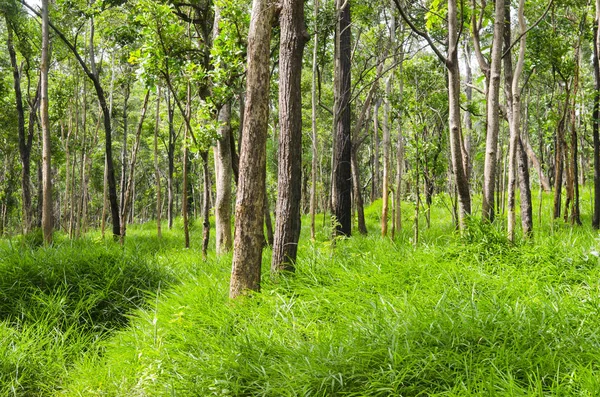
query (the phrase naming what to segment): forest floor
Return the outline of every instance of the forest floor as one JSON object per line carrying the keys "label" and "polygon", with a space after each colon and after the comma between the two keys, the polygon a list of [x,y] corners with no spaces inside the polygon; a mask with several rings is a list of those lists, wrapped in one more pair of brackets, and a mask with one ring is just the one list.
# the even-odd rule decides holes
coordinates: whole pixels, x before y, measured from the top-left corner
{"label": "forest floor", "polygon": [[[154,223],[129,227],[125,246],[102,240],[97,231],[73,243],[59,234],[53,247],[43,249],[35,237],[0,240],[0,395],[5,396],[210,396],[418,396],[522,395],[600,396],[600,240],[585,216],[582,227],[572,227],[561,220],[550,222],[550,196],[544,196],[544,223],[536,223],[534,240],[511,243],[505,239],[502,222],[492,226],[473,223],[467,236],[456,235],[447,206],[437,199],[428,229],[422,213],[420,241],[413,245],[413,210],[408,203],[403,209],[404,229],[394,240],[379,237],[379,202],[366,209],[370,235],[330,241],[320,215],[316,242],[308,239],[308,221],[305,217],[296,274],[271,279],[268,273],[270,250],[264,252],[262,293],[231,302],[228,297],[231,256],[202,258],[200,250],[201,225],[192,228],[192,248],[185,251],[179,224],[158,241]],[[589,197],[584,196],[582,213],[589,214]]]}

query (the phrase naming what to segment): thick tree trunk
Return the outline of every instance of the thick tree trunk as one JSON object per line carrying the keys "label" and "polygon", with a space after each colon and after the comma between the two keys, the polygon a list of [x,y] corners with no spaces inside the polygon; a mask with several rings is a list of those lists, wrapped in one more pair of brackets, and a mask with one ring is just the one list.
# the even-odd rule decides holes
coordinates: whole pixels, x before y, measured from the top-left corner
{"label": "thick tree trunk", "polygon": [[304,0],[283,0],[280,18],[280,26],[281,32],[279,58],[279,120],[280,126],[278,160],[278,183],[276,209],[276,221],[271,268],[271,272],[288,271],[294,271],[301,225],[300,211],[302,178],[302,110],[301,79],[303,50],[308,37],[304,23]]}
{"label": "thick tree trunk", "polygon": [[49,0],[42,0],[42,46],[40,66],[41,82],[41,102],[40,106],[42,137],[42,180],[43,186],[42,209],[42,226],[43,236],[45,244],[51,244],[53,235],[53,221],[52,184],[50,134],[48,92],[48,78],[50,50],[49,25]]}
{"label": "thick tree trunk", "polygon": [[490,66],[490,73],[489,84],[487,94],[487,109],[486,116],[487,122],[485,154],[484,169],[484,180],[482,210],[482,217],[484,220],[493,221],[495,213],[494,208],[494,188],[496,180],[496,164],[499,123],[499,98],[501,71],[502,49],[504,25],[505,4],[504,0],[495,0],[494,34]]}
{"label": "thick tree trunk", "polygon": [[351,236],[352,215],[352,208],[351,193],[352,189],[351,170],[351,112],[350,108],[351,80],[351,23],[350,0],[337,0],[338,4],[336,8],[338,16],[337,24],[335,66],[334,110],[335,126],[333,165],[333,191],[332,201],[333,213],[336,222],[335,229],[337,235]]}
{"label": "thick tree trunk", "polygon": [[248,35],[248,54],[246,99],[240,155],[239,176],[236,205],[234,247],[230,288],[230,297],[234,298],[248,290],[260,291],[260,277],[264,237],[263,230],[265,195],[266,143],[267,136],[270,75],[270,49],[271,27],[275,8],[272,0],[253,0],[250,28]]}

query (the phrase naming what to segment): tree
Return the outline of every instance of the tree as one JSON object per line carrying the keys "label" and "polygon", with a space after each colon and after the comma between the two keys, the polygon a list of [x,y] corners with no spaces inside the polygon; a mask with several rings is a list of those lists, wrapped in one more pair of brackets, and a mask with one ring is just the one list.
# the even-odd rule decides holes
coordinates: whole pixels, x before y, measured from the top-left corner
{"label": "tree", "polygon": [[42,220],[42,227],[45,244],[52,244],[53,226],[53,215],[51,157],[50,136],[48,92],[48,78],[50,51],[49,22],[49,0],[42,0],[42,47],[40,67],[41,81],[40,85],[41,89],[41,97],[40,108],[42,135],[42,155],[43,167],[42,171],[43,189]]}
{"label": "tree", "polygon": [[351,5],[350,0],[336,0],[337,20],[335,59],[335,71],[334,142],[333,147],[332,210],[336,222],[335,229],[337,235],[350,236],[352,223],[351,214],[352,207],[351,194],[352,190],[351,167],[351,112],[350,105],[351,83],[351,15],[350,11]]}
{"label": "tree", "polygon": [[284,0],[280,16],[280,25],[281,29],[280,40],[279,71],[279,121],[280,127],[278,160],[278,192],[276,212],[276,226],[271,267],[272,271],[276,272],[284,270],[293,271],[296,258],[300,229],[300,211],[302,179],[302,99],[301,84],[302,62],[304,46],[308,38],[304,23],[304,0]]}
{"label": "tree", "polygon": [[449,120],[450,138],[451,160],[458,196],[458,222],[460,230],[466,230],[466,218],[471,212],[471,201],[467,163],[468,157],[465,151],[462,135],[460,112],[460,74],[458,58],[458,34],[457,5],[456,0],[448,0],[448,11],[447,24],[448,43],[447,56],[443,55],[436,46],[430,36],[415,25],[405,12],[398,0],[394,1],[402,17],[414,32],[425,39],[438,58],[444,63],[448,71]]}
{"label": "tree", "polygon": [[260,277],[264,237],[263,229],[265,190],[266,142],[267,135],[270,75],[269,61],[270,51],[271,26],[275,8],[272,0],[253,0],[250,27],[248,35],[248,53],[246,95],[242,137],[239,164],[239,176],[235,215],[235,224],[234,247],[230,288],[230,297],[234,298],[250,290],[260,291]]}

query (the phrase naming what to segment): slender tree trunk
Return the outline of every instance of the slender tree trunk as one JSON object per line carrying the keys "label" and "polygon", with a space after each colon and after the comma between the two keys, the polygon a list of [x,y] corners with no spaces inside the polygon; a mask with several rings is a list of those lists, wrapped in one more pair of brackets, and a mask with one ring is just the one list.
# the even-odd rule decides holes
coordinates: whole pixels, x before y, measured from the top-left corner
{"label": "slender tree trunk", "polygon": [[544,173],[541,166],[540,162],[533,149],[528,139],[523,139],[522,145],[523,143],[525,153],[527,157],[533,166],[537,173],[539,178],[541,187],[544,192],[550,192],[552,189],[549,182],[548,178]]}
{"label": "slender tree trunk", "polygon": [[273,246],[274,242],[274,234],[272,220],[270,211],[271,211],[268,195],[265,188],[264,213],[264,225],[266,232],[266,234],[264,242],[265,246]]}
{"label": "slender tree trunk", "polygon": [[304,47],[308,37],[304,23],[304,0],[283,0],[280,18],[280,26],[281,32],[279,58],[279,120],[280,126],[278,160],[278,183],[276,207],[276,221],[271,268],[271,272],[288,271],[294,271],[301,225],[300,207],[302,194],[301,190],[302,182],[302,97],[301,83],[302,61]]}
{"label": "slender tree trunk", "polygon": [[175,148],[176,136],[174,122],[174,104],[171,103],[170,96],[170,92],[167,92],[168,119],[169,129],[169,136],[167,146],[168,167],[167,178],[167,188],[168,192],[167,197],[167,205],[168,227],[170,231],[173,227],[174,213],[174,170]]}
{"label": "slender tree trunk", "polygon": [[594,207],[592,221],[592,226],[596,229],[600,229],[600,33],[600,0],[596,0],[595,5],[596,3],[594,30],[593,56],[594,78],[595,90],[593,108],[593,134],[594,178]]}
{"label": "slender tree trunk", "polygon": [[[191,134],[190,128],[190,124],[186,122],[183,145],[183,172],[182,195],[182,213],[184,232],[185,248],[189,248],[190,244],[188,212],[189,212],[188,187],[189,160],[188,149],[188,135]],[[191,116],[191,84],[188,80],[187,89],[187,93],[185,117],[190,118]]]}
{"label": "slender tree trunk", "polygon": [[202,249],[203,259],[206,260],[207,256],[210,234],[210,195],[211,187],[210,174],[208,161],[208,152],[203,150],[200,154],[202,160],[203,172],[203,204],[202,208],[203,224],[203,236]]}
{"label": "slender tree trunk", "polygon": [[[129,81],[124,88],[123,118],[123,135],[122,139],[121,160],[121,166],[120,189],[120,202],[121,212],[123,213],[122,206],[123,208],[124,204],[127,186],[127,150],[128,128],[128,105],[130,93]],[[123,231],[123,226],[121,226]]]}
{"label": "slender tree trunk", "polygon": [[353,196],[356,204],[358,227],[359,233],[365,236],[368,232],[366,225],[364,213],[364,206],[360,182],[360,172],[357,159],[357,147],[355,150],[354,146],[351,155],[351,169],[353,181]]}
{"label": "slender tree trunk", "polygon": [[[393,74],[390,74],[386,80],[384,104],[383,137],[383,170],[382,193],[382,208],[381,231],[383,237],[386,237],[388,232],[389,195],[390,165],[390,145],[391,147],[390,136],[391,106],[390,100],[392,85],[392,80]],[[392,49],[395,44],[395,31],[396,27],[395,23],[395,19],[392,15],[390,29],[390,46]]]}
{"label": "slender tree trunk", "polygon": [[[402,213],[401,209],[402,195],[402,179],[404,164],[404,148],[403,141],[402,120],[403,110],[402,101],[404,84],[403,83],[403,78],[399,78],[398,97],[399,95],[399,110],[397,123],[398,125],[397,144],[396,151],[396,186],[394,200],[395,209],[394,226],[392,236],[394,239],[394,232],[402,230]],[[401,77],[403,74],[404,48],[401,49],[400,56],[399,68],[398,72]],[[404,34],[401,37],[401,42],[403,42]]]}
{"label": "slender tree trunk", "polygon": [[132,203],[134,195],[134,172],[137,155],[139,148],[140,140],[148,104],[150,92],[151,91],[147,90],[144,99],[140,117],[136,132],[134,147],[132,149],[128,176],[125,184],[123,205],[121,209],[121,222],[120,239],[122,245],[126,235],[126,231],[130,206]]}
{"label": "slender tree trunk", "polygon": [[333,190],[332,202],[333,212],[336,222],[335,229],[337,235],[351,236],[352,215],[352,208],[351,193],[352,189],[351,170],[351,111],[350,107],[351,81],[351,25],[350,0],[337,0],[337,13],[338,17],[337,24],[335,63],[334,115],[335,123],[333,174]]}
{"label": "slender tree trunk", "polygon": [[579,85],[579,75],[580,53],[580,43],[578,42],[575,49],[575,66],[573,88],[573,105],[571,108],[571,151],[570,166],[572,178],[572,198],[571,215],[570,220],[571,224],[581,225],[579,198],[579,185],[578,154],[577,116],[576,113],[577,100]]}
{"label": "slender tree trunk", "polygon": [[554,195],[553,218],[555,219],[561,217],[561,207],[562,203],[561,198],[563,179],[563,169],[564,161],[563,163],[564,153],[564,134],[567,112],[570,102],[569,95],[570,91],[568,87],[566,87],[566,98],[562,116],[557,127],[555,139],[555,160]]}
{"label": "slender tree trunk", "polygon": [[232,169],[231,142],[231,104],[227,103],[220,109],[218,118],[219,122],[219,138],[214,152],[215,162],[216,186],[215,220],[216,236],[216,250],[219,255],[231,250],[233,241],[232,240],[231,220],[232,214]]}
{"label": "slender tree trunk", "polygon": [[42,0],[42,48],[40,65],[41,77],[41,103],[40,107],[42,136],[42,160],[43,164],[42,169],[43,188],[42,207],[42,227],[45,245],[51,244],[53,235],[52,190],[52,184],[50,134],[49,115],[48,92],[48,78],[50,51],[49,26],[49,0]]}
{"label": "slender tree trunk", "polygon": [[502,40],[504,28],[504,15],[505,13],[504,0],[495,0],[494,34],[490,66],[490,72],[489,85],[487,93],[487,123],[484,170],[484,185],[483,189],[482,214],[483,219],[492,222],[495,214],[494,207],[494,187],[496,179],[496,161],[499,124],[499,93],[501,73],[502,47]]}
{"label": "slender tree trunk", "polygon": [[469,183],[466,173],[464,162],[465,158],[461,128],[460,105],[460,73],[458,59],[458,43],[457,30],[458,28],[456,0],[448,0],[448,29],[449,33],[448,48],[448,57],[446,65],[448,70],[449,86],[449,117],[450,143],[452,166],[458,192],[458,219],[459,229],[463,232],[466,228],[466,218],[471,212],[471,201]]}
{"label": "slender tree trunk", "polygon": [[[29,134],[26,134],[25,125],[25,116],[21,86],[21,77],[19,68],[13,43],[13,32],[8,17],[5,17],[7,32],[7,45],[12,69],[16,104],[19,150],[22,168],[21,175],[23,233],[27,233],[31,230],[32,215],[30,164],[30,157],[32,144],[33,130],[32,119],[31,115],[35,115],[36,107],[30,108]],[[35,102],[37,102],[37,93]]]}
{"label": "slender tree trunk", "polygon": [[230,297],[234,298],[250,290],[259,291],[263,243],[264,239],[263,228],[265,200],[266,144],[267,135],[270,75],[269,67],[271,27],[275,7],[271,0],[253,0],[250,28],[248,35],[248,54],[246,99],[240,155],[239,176],[236,205],[234,247],[230,288]]}
{"label": "slender tree trunk", "polygon": [[381,102],[379,98],[375,102],[373,116],[373,141],[374,145],[373,150],[373,168],[372,189],[372,195],[371,200],[372,202],[376,200],[380,197],[379,189],[380,183],[380,153],[379,122],[379,110]]}
{"label": "slender tree trunk", "polygon": [[[312,152],[311,171],[310,207],[310,217],[311,221],[310,228],[311,238],[313,241],[316,237],[315,228],[315,218],[317,209],[316,192],[318,166],[317,117],[317,77],[318,70],[317,68],[318,32],[316,28],[314,34],[312,69],[311,103],[312,109],[311,121],[312,129],[312,143],[311,148]],[[314,0],[313,22],[316,24],[318,22],[319,0]]]}
{"label": "slender tree trunk", "polygon": [[158,155],[158,135],[160,128],[160,110],[161,92],[161,88],[162,87],[158,86],[157,94],[157,98],[155,119],[153,155],[155,176],[156,184],[156,210],[157,232],[157,236],[160,240],[162,237],[161,212],[162,208],[161,185],[159,164]]}

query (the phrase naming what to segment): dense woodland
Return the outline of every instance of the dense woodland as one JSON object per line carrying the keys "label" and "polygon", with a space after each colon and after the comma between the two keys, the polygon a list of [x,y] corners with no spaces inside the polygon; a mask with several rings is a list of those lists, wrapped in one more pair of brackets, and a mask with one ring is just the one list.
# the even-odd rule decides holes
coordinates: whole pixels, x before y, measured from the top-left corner
{"label": "dense woodland", "polygon": [[[504,394],[598,395],[598,228],[600,228],[600,0],[0,0],[0,390],[14,395],[478,395],[489,390]],[[254,344],[270,344],[273,334],[260,334],[262,323],[294,338],[277,340],[271,353],[254,351]],[[206,342],[189,347],[184,340],[194,327]],[[343,349],[356,352],[357,367],[344,367]],[[166,323],[177,325],[156,327],[159,309],[167,312]],[[576,301],[594,307],[588,312],[572,311]],[[190,322],[181,316],[200,299]],[[160,357],[174,356],[162,373]],[[55,352],[44,343],[60,338]],[[19,374],[22,357],[33,361]],[[448,363],[434,363],[437,349]],[[392,336],[402,328],[405,343]],[[171,289],[171,296],[162,299],[161,288]]]}

